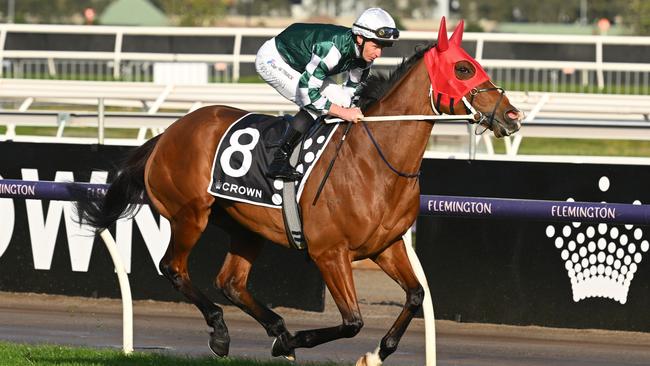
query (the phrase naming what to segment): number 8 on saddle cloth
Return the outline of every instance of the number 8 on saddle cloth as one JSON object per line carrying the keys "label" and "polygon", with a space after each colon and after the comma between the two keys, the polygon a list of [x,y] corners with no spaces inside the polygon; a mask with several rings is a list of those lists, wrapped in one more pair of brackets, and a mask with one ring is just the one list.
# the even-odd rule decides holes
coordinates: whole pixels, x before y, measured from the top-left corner
{"label": "number 8 on saddle cloth", "polygon": [[[288,120],[293,116],[284,116],[280,117],[250,113],[235,121],[226,132],[219,143],[212,167],[212,177],[208,191],[212,195],[231,200],[275,208],[282,208],[282,197],[283,181],[267,177],[265,173],[273,160],[274,152],[278,147],[274,146],[280,139],[288,124]],[[317,121],[303,139],[302,143],[298,145],[299,153],[295,168],[305,175],[297,184],[297,200],[299,200],[303,187],[309,176],[313,167],[338,126],[338,124],[325,124]]]}

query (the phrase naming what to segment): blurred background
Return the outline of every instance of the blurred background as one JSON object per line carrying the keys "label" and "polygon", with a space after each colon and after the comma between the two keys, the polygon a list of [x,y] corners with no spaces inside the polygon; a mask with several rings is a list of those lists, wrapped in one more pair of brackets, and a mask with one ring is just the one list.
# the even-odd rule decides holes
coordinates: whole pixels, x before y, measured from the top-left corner
{"label": "blurred background", "polygon": [[[519,133],[498,140],[489,133],[479,134],[468,122],[435,122],[426,151],[421,185],[424,193],[548,199],[649,203],[645,174],[650,166],[650,0],[115,0],[0,0],[0,178],[52,180],[73,175],[84,182],[100,167],[108,170],[129,147],[141,145],[183,116],[204,106],[225,105],[253,112],[277,115],[296,113],[298,107],[262,81],[254,70],[255,55],[260,46],[292,22],[312,22],[350,25],[365,8],[379,6],[392,13],[402,33],[399,41],[374,62],[372,73],[388,73],[421,46],[435,41],[441,16],[446,16],[450,32],[462,18],[466,21],[462,47],[483,66],[496,85],[503,87],[509,100],[527,116]],[[464,222],[419,222],[418,243],[447,243],[452,245],[424,246],[445,252],[431,252],[431,266],[452,281],[436,281],[443,299],[456,299],[448,294],[469,294],[470,299],[459,297],[459,312],[447,311],[458,320],[468,304],[479,313],[474,318],[502,324],[512,320],[484,317],[492,313],[512,319],[528,314],[552,319],[551,325],[593,328],[630,320],[628,330],[646,330],[645,311],[650,303],[647,277],[633,290],[637,305],[595,308],[569,307],[567,274],[548,275],[558,253],[548,244],[542,225],[516,229],[510,221],[497,224],[473,220],[484,226],[473,228]],[[0,255],[9,263],[31,271],[33,266],[29,250],[45,245],[66,277],[56,277],[40,269],[24,276],[3,276],[17,285],[3,290],[67,293],[67,286],[105,282],[110,265],[97,269],[100,279],[70,276],[64,235],[57,235],[62,206],[49,203],[45,233],[53,232],[52,241],[29,245],[31,221],[23,217],[12,237],[13,216],[0,216],[1,225],[9,222],[9,236],[0,237]],[[133,262],[133,269],[158,277],[154,252],[164,254],[147,240],[132,244],[142,262]],[[87,243],[68,241],[71,261],[73,248],[82,248],[75,257],[91,258]],[[154,229],[140,230],[164,246],[157,234],[157,221],[152,219]],[[149,280],[135,280],[134,290],[151,287]],[[476,283],[476,273],[485,274],[476,288],[466,287]],[[430,90],[422,78],[421,96]],[[485,303],[474,301],[485,289]],[[41,203],[32,202],[42,219]],[[624,246],[628,236],[616,234]],[[533,247],[532,256],[519,255]],[[541,324],[527,318],[522,324]],[[98,296],[92,290],[82,296]],[[606,177],[607,188],[599,187]]]}
{"label": "blurred background", "polygon": [[518,0],[375,0],[131,0],[0,0],[0,19],[8,23],[123,25],[212,26],[248,26],[257,27],[284,26],[296,21],[323,22],[349,24],[349,20],[365,8],[373,6],[382,7],[394,15],[403,30],[430,30],[435,27],[440,16],[445,15],[455,18],[463,18],[469,23],[467,31],[585,34],[598,34],[606,31],[611,34],[650,35],[650,2],[642,0],[548,0],[542,1]]}
{"label": "blurred background", "polygon": [[[373,73],[386,73],[424,44],[435,40],[441,16],[447,16],[450,31],[461,18],[465,20],[464,48],[483,65],[494,82],[506,89],[511,100],[528,114],[527,127],[511,142],[484,137],[476,144],[464,128],[447,133],[437,126],[432,137],[432,149],[455,149],[492,155],[545,154],[650,156],[650,134],[644,130],[650,118],[650,0],[633,0],[289,0],[0,0],[0,137],[13,140],[20,131],[42,131],[41,127],[20,126],[20,122],[36,125],[36,120],[55,125],[49,131],[63,137],[77,132],[67,127],[83,120],[72,112],[104,113],[122,111],[146,114],[117,125],[150,124],[158,116],[163,128],[180,115],[207,104],[223,104],[257,112],[278,114],[295,112],[297,108],[263,83],[254,70],[255,53],[262,44],[292,22],[319,22],[349,26],[365,8],[379,6],[391,12],[402,31],[401,39],[374,63]],[[140,144],[145,136],[139,127],[138,139],[121,143]],[[601,126],[615,124],[614,133]],[[47,117],[35,116],[36,112],[51,113]],[[86,125],[97,124],[90,116]],[[159,117],[163,112],[175,115]],[[571,130],[558,127],[574,126]]]}

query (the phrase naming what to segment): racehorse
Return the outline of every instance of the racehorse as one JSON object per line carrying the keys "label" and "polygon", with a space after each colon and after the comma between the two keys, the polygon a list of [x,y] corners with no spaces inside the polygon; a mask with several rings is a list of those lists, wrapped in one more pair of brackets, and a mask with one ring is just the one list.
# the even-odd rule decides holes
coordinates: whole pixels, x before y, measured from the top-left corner
{"label": "racehorse", "polygon": [[[337,153],[334,143],[327,147],[305,186],[299,203],[304,221],[304,233],[308,241],[307,253],[319,270],[342,316],[342,324],[331,327],[290,332],[280,316],[253,297],[246,286],[251,267],[266,240],[289,247],[281,212],[277,209],[217,198],[207,193],[215,151],[223,134],[233,122],[245,115],[246,111],[225,106],[208,106],[189,113],[137,149],[121,168],[102,202],[79,201],[79,208],[88,223],[97,228],[107,228],[118,218],[133,212],[133,203],[144,194],[159,213],[171,222],[171,238],[167,250],[159,265],[160,270],[183,295],[198,307],[212,331],[208,345],[217,356],[228,355],[230,339],[222,310],[195,287],[189,277],[187,263],[190,252],[209,222],[221,226],[231,237],[230,249],[214,282],[227,299],[257,320],[274,339],[271,355],[294,359],[296,348],[310,348],[336,339],[353,337],[361,330],[363,323],[355,291],[351,262],[369,258],[405,290],[406,300],[401,312],[374,352],[361,356],[356,365],[378,365],[394,352],[414,315],[421,307],[424,295],[409,262],[402,237],[418,216],[420,192],[417,175],[433,126],[432,122],[408,120],[353,125],[338,153],[338,157],[318,200],[314,200],[329,163]],[[502,89],[494,86],[478,63],[461,49],[463,23],[458,25],[452,37],[448,39],[443,17],[437,45],[429,44],[401,63],[389,77],[372,77],[361,90],[359,105],[367,116],[457,114],[473,111],[480,117],[479,122],[500,138],[520,129],[523,113],[510,104]],[[468,85],[461,104],[440,91],[460,88]],[[446,52],[453,57],[446,72],[442,61],[434,67],[426,57],[444,56]],[[338,129],[332,140],[341,139],[344,129]]]}

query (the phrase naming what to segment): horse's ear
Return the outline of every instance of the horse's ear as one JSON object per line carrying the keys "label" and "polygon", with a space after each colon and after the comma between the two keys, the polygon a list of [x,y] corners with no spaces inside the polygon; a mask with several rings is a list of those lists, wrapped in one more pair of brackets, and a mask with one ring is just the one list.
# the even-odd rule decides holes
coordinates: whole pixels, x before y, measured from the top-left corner
{"label": "horse's ear", "polygon": [[437,47],[440,52],[446,51],[448,49],[449,45],[446,27],[446,20],[444,16],[443,16],[441,20],[439,30],[437,42]]}
{"label": "horse's ear", "polygon": [[459,46],[461,46],[463,34],[464,26],[464,22],[465,21],[461,20],[460,21],[457,25],[450,39],[450,42],[454,43]]}

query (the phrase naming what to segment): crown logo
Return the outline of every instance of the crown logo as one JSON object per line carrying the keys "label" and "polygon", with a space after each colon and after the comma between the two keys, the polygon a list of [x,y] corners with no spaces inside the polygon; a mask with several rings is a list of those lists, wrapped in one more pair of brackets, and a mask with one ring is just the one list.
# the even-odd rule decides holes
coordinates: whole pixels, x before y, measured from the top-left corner
{"label": "crown logo", "polygon": [[[643,254],[650,250],[650,243],[644,239],[644,233],[642,229],[633,225],[616,225],[603,223],[597,224],[574,222],[570,224],[547,225],[546,230],[546,236],[554,240],[555,247],[560,250],[560,255],[563,261],[572,285],[573,298],[575,302],[591,297],[600,297],[612,299],[622,304],[626,303],[630,284],[643,258]],[[599,183],[600,190],[604,192],[609,189],[609,178],[601,177]],[[640,205],[641,201],[636,200],[633,204]],[[569,197],[568,202],[575,201]]]}

